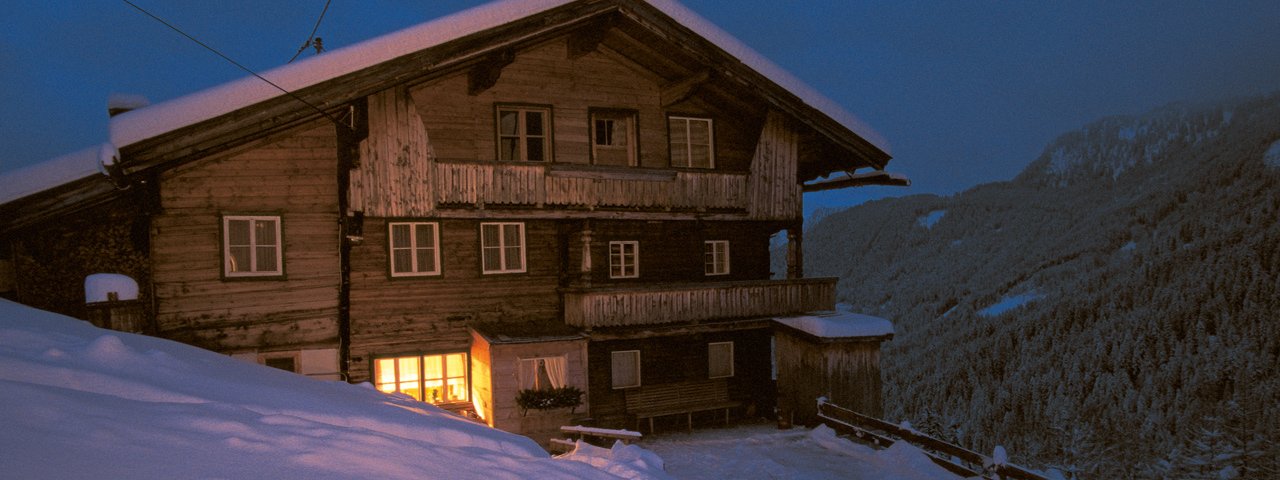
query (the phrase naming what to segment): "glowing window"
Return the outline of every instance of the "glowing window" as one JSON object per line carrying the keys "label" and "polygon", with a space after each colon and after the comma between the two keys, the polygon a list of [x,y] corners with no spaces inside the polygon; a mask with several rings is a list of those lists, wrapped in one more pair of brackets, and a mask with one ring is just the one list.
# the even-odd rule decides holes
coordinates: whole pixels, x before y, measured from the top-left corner
{"label": "glowing window", "polygon": [[446,353],[446,354],[411,356],[375,359],[374,385],[381,391],[389,393],[396,392],[408,395],[420,401],[436,404],[444,403],[463,402],[468,400],[469,383],[466,353]]}

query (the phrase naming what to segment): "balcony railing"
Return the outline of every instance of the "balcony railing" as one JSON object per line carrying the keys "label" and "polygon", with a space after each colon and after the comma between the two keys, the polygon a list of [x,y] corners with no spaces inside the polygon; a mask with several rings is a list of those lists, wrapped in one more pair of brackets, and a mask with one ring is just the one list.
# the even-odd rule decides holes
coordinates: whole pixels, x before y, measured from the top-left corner
{"label": "balcony railing", "polygon": [[769,317],[835,309],[835,277],[787,280],[710,283],[671,284],[631,288],[565,289],[564,296],[566,324],[582,328],[619,327],[695,322],[711,320]]}
{"label": "balcony railing", "polygon": [[713,209],[742,209],[746,206],[747,175],[743,173],[701,172],[648,169],[604,168],[591,166],[438,161],[434,164],[435,202],[444,205],[472,205],[476,204],[594,208]]}

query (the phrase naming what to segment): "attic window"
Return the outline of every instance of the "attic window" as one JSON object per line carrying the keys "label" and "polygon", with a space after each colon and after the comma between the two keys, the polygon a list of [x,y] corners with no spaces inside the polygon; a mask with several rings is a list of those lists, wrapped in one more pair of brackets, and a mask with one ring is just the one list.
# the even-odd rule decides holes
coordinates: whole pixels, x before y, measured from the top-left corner
{"label": "attic window", "polygon": [[498,106],[496,118],[497,129],[498,159],[502,161],[519,161],[544,162],[551,160],[551,120],[550,107],[514,106]]}
{"label": "attic window", "polygon": [[637,165],[636,152],[636,128],[635,113],[626,111],[599,110],[591,112],[591,121],[592,155],[593,163],[600,165],[631,166]]}
{"label": "attic window", "polygon": [[714,133],[712,120],[708,118],[673,116],[668,118],[669,124],[671,167],[715,169],[714,152]]}

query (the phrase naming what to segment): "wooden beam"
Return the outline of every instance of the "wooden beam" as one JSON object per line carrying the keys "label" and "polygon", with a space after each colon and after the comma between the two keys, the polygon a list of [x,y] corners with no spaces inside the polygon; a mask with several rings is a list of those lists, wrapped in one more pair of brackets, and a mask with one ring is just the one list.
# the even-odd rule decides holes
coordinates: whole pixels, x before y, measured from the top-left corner
{"label": "wooden beam", "polygon": [[613,27],[614,23],[613,16],[605,16],[569,34],[567,41],[568,46],[567,59],[575,60],[596,51],[607,34]]}
{"label": "wooden beam", "polygon": [[476,96],[494,86],[500,77],[502,69],[514,62],[515,54],[513,49],[503,49],[489,55],[468,70],[468,95]]}
{"label": "wooden beam", "polygon": [[687,99],[695,93],[701,86],[709,81],[712,73],[708,70],[701,70],[691,76],[664,86],[660,94],[661,102],[663,107],[669,107]]}

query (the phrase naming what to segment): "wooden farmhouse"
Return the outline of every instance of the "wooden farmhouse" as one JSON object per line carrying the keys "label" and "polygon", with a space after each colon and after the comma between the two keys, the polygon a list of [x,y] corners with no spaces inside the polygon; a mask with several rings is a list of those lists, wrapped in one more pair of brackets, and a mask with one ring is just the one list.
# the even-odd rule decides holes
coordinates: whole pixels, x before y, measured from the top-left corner
{"label": "wooden farmhouse", "polygon": [[[111,117],[111,143],[8,175],[0,186],[0,290],[9,298],[111,327],[155,335],[316,377],[366,383],[476,417],[498,428],[526,433],[565,421],[516,401],[522,392],[574,387],[585,393],[570,417],[612,427],[691,420],[772,412],[777,403],[773,318],[834,309],[836,279],[802,277],[802,195],[805,191],[871,184],[905,184],[904,178],[883,171],[890,158],[884,140],[845,111],[671,0],[531,0],[494,3],[262,73],[289,94],[251,77]],[[136,281],[138,294],[85,304],[85,276],[113,272]],[[789,239],[786,272],[770,272],[770,238],[779,233]]]}

